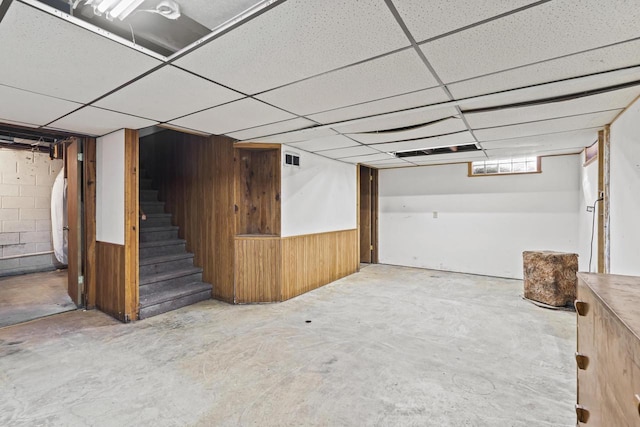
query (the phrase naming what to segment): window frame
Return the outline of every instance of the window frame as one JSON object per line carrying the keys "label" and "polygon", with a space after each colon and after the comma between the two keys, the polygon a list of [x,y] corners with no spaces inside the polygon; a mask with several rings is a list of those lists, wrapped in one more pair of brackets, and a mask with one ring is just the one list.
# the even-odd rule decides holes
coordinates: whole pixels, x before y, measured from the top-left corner
{"label": "window frame", "polygon": [[[479,160],[467,162],[468,166],[468,177],[475,177],[498,176],[519,175],[538,174],[542,173],[541,162],[542,156],[527,156],[523,158],[532,157],[536,158],[536,171],[512,172],[506,172],[501,173],[499,172],[493,173],[473,174],[473,163],[480,162]],[[511,157],[512,162],[514,158],[521,158],[519,157]],[[499,161],[507,159],[495,159]],[[481,160],[483,163],[489,160]]]}

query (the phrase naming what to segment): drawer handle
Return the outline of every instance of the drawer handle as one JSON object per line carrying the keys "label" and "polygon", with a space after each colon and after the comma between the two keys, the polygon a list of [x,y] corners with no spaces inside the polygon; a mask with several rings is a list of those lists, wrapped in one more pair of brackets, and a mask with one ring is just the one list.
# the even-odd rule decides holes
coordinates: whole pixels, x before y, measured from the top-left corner
{"label": "drawer handle", "polygon": [[577,418],[578,422],[583,423],[587,423],[589,418],[589,412],[584,406],[577,404],[575,406]]}
{"label": "drawer handle", "polygon": [[574,305],[576,311],[580,316],[584,316],[588,313],[588,309],[589,307],[587,303],[583,301],[579,300],[575,300]]}
{"label": "drawer handle", "polygon": [[580,370],[586,370],[588,366],[589,362],[589,358],[585,355],[582,354],[576,351],[575,356],[575,357],[577,365]]}

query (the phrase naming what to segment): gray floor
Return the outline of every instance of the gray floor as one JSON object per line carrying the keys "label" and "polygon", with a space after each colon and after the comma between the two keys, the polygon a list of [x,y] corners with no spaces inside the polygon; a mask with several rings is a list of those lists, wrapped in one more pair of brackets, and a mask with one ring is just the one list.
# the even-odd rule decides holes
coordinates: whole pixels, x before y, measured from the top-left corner
{"label": "gray floor", "polygon": [[68,295],[67,288],[67,270],[59,270],[50,272],[36,273],[0,278],[0,327],[16,324],[76,309],[75,305]]}
{"label": "gray floor", "polygon": [[543,309],[521,299],[522,282],[518,281],[379,265],[372,265],[349,277],[282,304],[235,306],[209,301],[130,325],[119,324],[99,312],[75,311],[0,330],[0,425],[29,425],[278,426],[575,426],[573,406],[575,399],[575,319],[573,313]]}

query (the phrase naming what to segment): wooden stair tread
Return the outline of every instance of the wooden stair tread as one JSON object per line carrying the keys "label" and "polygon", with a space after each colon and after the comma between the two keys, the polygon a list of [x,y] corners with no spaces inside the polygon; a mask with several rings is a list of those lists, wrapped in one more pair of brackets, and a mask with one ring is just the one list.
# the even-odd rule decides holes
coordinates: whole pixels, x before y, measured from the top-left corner
{"label": "wooden stair tread", "polygon": [[141,288],[140,299],[140,308],[145,308],[154,305],[184,297],[189,295],[212,290],[212,286],[209,284],[201,282],[193,282],[182,285],[167,287],[162,287],[151,292],[144,292]]}

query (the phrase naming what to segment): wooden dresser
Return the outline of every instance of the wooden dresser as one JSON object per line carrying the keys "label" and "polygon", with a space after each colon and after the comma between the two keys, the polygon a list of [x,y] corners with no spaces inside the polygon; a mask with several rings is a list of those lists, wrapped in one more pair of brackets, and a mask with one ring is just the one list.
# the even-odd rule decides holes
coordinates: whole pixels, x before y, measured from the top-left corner
{"label": "wooden dresser", "polygon": [[578,384],[578,392],[576,410],[579,425],[609,427],[640,426],[640,277],[578,273],[578,284],[576,301],[578,340],[576,357]]}

